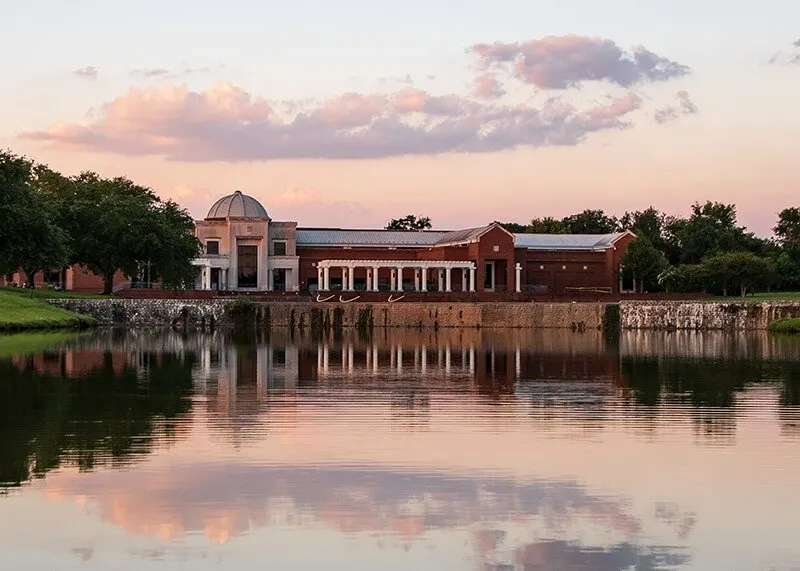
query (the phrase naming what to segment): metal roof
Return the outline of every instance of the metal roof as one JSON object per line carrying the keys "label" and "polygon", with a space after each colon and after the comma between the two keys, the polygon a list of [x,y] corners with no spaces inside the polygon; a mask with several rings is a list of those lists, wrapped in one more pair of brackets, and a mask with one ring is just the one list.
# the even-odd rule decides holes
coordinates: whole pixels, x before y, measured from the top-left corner
{"label": "metal roof", "polygon": [[[430,230],[414,231],[343,229],[336,228],[318,229],[310,229],[298,228],[296,232],[297,245],[308,247],[432,247],[470,243],[479,238],[482,234],[491,229],[494,225],[454,231],[434,231]],[[606,249],[626,233],[613,233],[611,234],[586,234],[580,235],[558,234],[514,234],[515,247],[520,248],[550,250],[581,250]]]}
{"label": "metal roof", "polygon": [[296,232],[297,246],[368,246],[391,247],[433,247],[446,232],[434,231],[357,230],[339,229],[302,229],[298,228]]}
{"label": "metal roof", "polygon": [[520,248],[548,250],[572,250],[605,249],[612,247],[615,242],[627,233],[598,234],[515,234],[515,247]]}
{"label": "metal roof", "polygon": [[237,189],[233,194],[224,197],[215,202],[210,209],[206,218],[207,219],[244,218],[268,218],[267,211],[259,201],[252,197],[244,194]]}

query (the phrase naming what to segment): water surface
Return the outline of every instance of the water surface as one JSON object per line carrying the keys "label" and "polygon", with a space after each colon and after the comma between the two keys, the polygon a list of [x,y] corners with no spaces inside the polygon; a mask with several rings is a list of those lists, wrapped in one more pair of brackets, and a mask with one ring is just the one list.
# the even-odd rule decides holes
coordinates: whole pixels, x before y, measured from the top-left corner
{"label": "water surface", "polygon": [[104,331],[71,338],[0,337],[0,569],[169,569],[524,570],[800,569],[800,341],[759,334],[626,333],[614,341],[598,333],[491,331],[381,331],[368,338],[353,333],[322,340],[298,333],[179,334],[172,331]]}

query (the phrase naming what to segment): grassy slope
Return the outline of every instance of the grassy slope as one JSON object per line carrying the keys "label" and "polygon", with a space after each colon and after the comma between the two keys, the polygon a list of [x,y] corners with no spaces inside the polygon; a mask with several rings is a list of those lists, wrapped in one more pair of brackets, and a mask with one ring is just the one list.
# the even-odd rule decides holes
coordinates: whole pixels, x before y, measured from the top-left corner
{"label": "grassy slope", "polygon": [[83,327],[95,324],[95,320],[91,318],[48,305],[44,300],[44,296],[33,296],[17,293],[21,290],[14,291],[4,288],[0,292],[0,330],[39,329],[62,327]]}
{"label": "grassy slope", "polygon": [[769,330],[776,333],[783,333],[800,334],[800,318],[784,318],[772,322],[769,326]]}
{"label": "grassy slope", "polygon": [[108,297],[97,294],[83,294],[79,293],[58,291],[45,288],[37,289],[29,289],[6,287],[0,287],[0,295],[6,293],[10,295],[22,297],[30,299],[89,299]]}

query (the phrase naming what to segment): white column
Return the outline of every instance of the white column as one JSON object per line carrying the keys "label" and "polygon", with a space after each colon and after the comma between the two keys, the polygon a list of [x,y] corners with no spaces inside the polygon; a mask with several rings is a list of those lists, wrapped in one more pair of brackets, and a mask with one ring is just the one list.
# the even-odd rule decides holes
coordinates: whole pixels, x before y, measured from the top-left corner
{"label": "white column", "polygon": [[515,373],[518,380],[521,375],[521,356],[520,347],[516,345],[515,352]]}
{"label": "white column", "polygon": [[402,371],[402,366],[403,366],[402,362],[403,358],[403,350],[401,345],[398,345],[397,348],[396,366],[398,372]]}
{"label": "white column", "polygon": [[329,347],[326,343],[323,347],[323,361],[322,368],[323,372],[327,373],[328,372],[329,364]]}
{"label": "white column", "polygon": [[348,269],[348,291],[354,291],[354,281],[355,267],[351,265]]}
{"label": "white column", "polygon": [[373,288],[373,291],[379,291],[379,267],[373,267],[373,280],[372,284]]}
{"label": "white column", "polygon": [[451,369],[451,349],[449,344],[448,344],[445,349],[445,370],[447,374],[449,374]]}
{"label": "white column", "polygon": [[437,270],[437,277],[438,291],[440,292],[444,290],[444,270],[440,268],[438,269]]}
{"label": "white column", "polygon": [[366,271],[366,290],[368,291],[372,291],[372,277],[373,273],[371,268],[367,268]]}
{"label": "white column", "polygon": [[517,293],[521,292],[521,273],[522,267],[520,263],[515,264],[515,290]]}
{"label": "white column", "polygon": [[450,293],[451,289],[451,268],[446,268],[445,273],[445,281],[446,279],[445,287],[445,291]]}
{"label": "white column", "polygon": [[267,290],[269,291],[273,291],[274,289],[274,273],[272,270],[266,269],[267,275]]}
{"label": "white column", "polygon": [[469,369],[470,373],[474,373],[475,369],[475,352],[474,345],[471,345],[469,351]]}
{"label": "white column", "polygon": [[322,289],[327,292],[330,288],[330,268],[326,266],[326,267],[323,268],[323,285]]}
{"label": "white column", "polygon": [[423,373],[426,372],[427,368],[427,349],[426,345],[422,345],[421,352],[421,370]]}
{"label": "white column", "polygon": [[396,272],[396,291],[403,291],[403,268],[401,267],[397,267]]}
{"label": "white column", "polygon": [[378,348],[376,343],[372,347],[372,369],[374,373],[377,373],[378,369]]}
{"label": "white column", "polygon": [[420,270],[416,268],[414,268],[414,287],[415,291],[420,291]]}
{"label": "white column", "polygon": [[461,269],[462,281],[462,289],[461,287],[462,292],[466,292],[468,289],[468,284],[467,271],[466,267]]}
{"label": "white column", "polygon": [[475,276],[476,271],[475,267],[471,267],[473,268],[470,268],[470,278],[469,291],[471,292],[475,292],[475,282],[476,274]]}
{"label": "white column", "polygon": [[422,285],[421,289],[423,292],[427,292],[427,268],[423,267],[421,270],[421,279]]}
{"label": "white column", "polygon": [[324,289],[324,273],[323,268],[319,267],[318,268],[318,274],[317,289],[320,291]]}

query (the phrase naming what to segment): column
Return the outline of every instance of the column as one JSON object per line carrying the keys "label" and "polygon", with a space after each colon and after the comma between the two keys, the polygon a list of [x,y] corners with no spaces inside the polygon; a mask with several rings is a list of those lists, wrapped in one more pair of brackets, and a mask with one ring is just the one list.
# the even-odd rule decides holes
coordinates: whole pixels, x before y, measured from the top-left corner
{"label": "column", "polygon": [[449,344],[448,344],[445,349],[445,370],[447,374],[449,374],[451,369],[451,348]]}
{"label": "column", "polygon": [[267,290],[270,291],[274,291],[274,273],[272,270],[268,269],[266,270],[267,274]]}
{"label": "column", "polygon": [[521,273],[522,267],[520,263],[515,264],[515,291],[519,294],[521,291]]}
{"label": "column", "polygon": [[444,270],[440,268],[438,269],[437,270],[437,278],[438,290],[439,292],[444,291]]}
{"label": "column", "polygon": [[327,373],[328,372],[329,364],[329,347],[326,343],[323,347],[323,357],[322,368],[323,372]]}
{"label": "column", "polygon": [[396,291],[400,291],[399,292],[403,291],[403,268],[401,267],[397,267],[396,272]]}
{"label": "column", "polygon": [[475,274],[476,270],[475,267],[471,267],[470,270],[470,276],[469,291],[471,292],[475,292]]}
{"label": "column", "polygon": [[420,286],[420,270],[416,268],[414,268],[414,287],[415,291],[420,291],[421,287]]}
{"label": "column", "polygon": [[462,286],[461,291],[465,293],[468,289],[468,284],[467,271],[466,267],[461,269],[462,281]]}
{"label": "column", "polygon": [[326,266],[326,267],[323,268],[323,285],[322,289],[325,291],[329,291],[330,289],[330,268]]}
{"label": "column", "polygon": [[474,345],[471,345],[469,351],[469,369],[470,373],[474,373],[475,369],[475,352]]}
{"label": "column", "polygon": [[349,283],[348,268],[344,266],[343,265],[341,269],[342,283],[342,291],[347,291]]}
{"label": "column", "polygon": [[222,289],[227,291],[229,288],[229,270],[230,269],[226,268],[222,270],[223,274],[222,281]]}
{"label": "column", "polygon": [[372,277],[373,273],[371,268],[367,268],[366,271],[366,291],[372,291]]}
{"label": "column", "polygon": [[355,267],[351,265],[348,269],[348,291],[354,291],[354,281]]}
{"label": "column", "polygon": [[379,268],[377,267],[373,267],[373,282],[372,280],[373,291],[379,291]]}
{"label": "column", "polygon": [[205,266],[203,272],[203,284],[202,289],[205,290],[209,290],[210,288],[210,276],[211,270],[210,266]]}
{"label": "column", "polygon": [[421,276],[422,286],[421,288],[423,292],[427,292],[427,269],[428,268],[424,267],[421,270]]}
{"label": "column", "polygon": [[318,345],[317,348],[317,371],[318,371],[322,370],[323,360],[323,350],[322,345]]}
{"label": "column", "polygon": [[521,375],[521,356],[520,347],[517,345],[515,349],[515,370],[516,378],[519,379]]}
{"label": "column", "polygon": [[427,368],[427,347],[426,345],[422,345],[421,352],[421,365],[420,365],[422,373],[426,372]]}
{"label": "column", "polygon": [[402,345],[398,345],[397,348],[396,366],[398,373],[402,371],[403,362],[402,364],[403,356],[403,352]]}
{"label": "column", "polygon": [[320,291],[324,289],[324,273],[323,268],[318,266],[317,270],[318,270],[317,290]]}
{"label": "column", "polygon": [[378,347],[375,343],[372,347],[372,367],[373,373],[377,373],[378,371]]}
{"label": "column", "polygon": [[447,267],[445,271],[445,291],[447,292],[451,292],[451,268]]}

